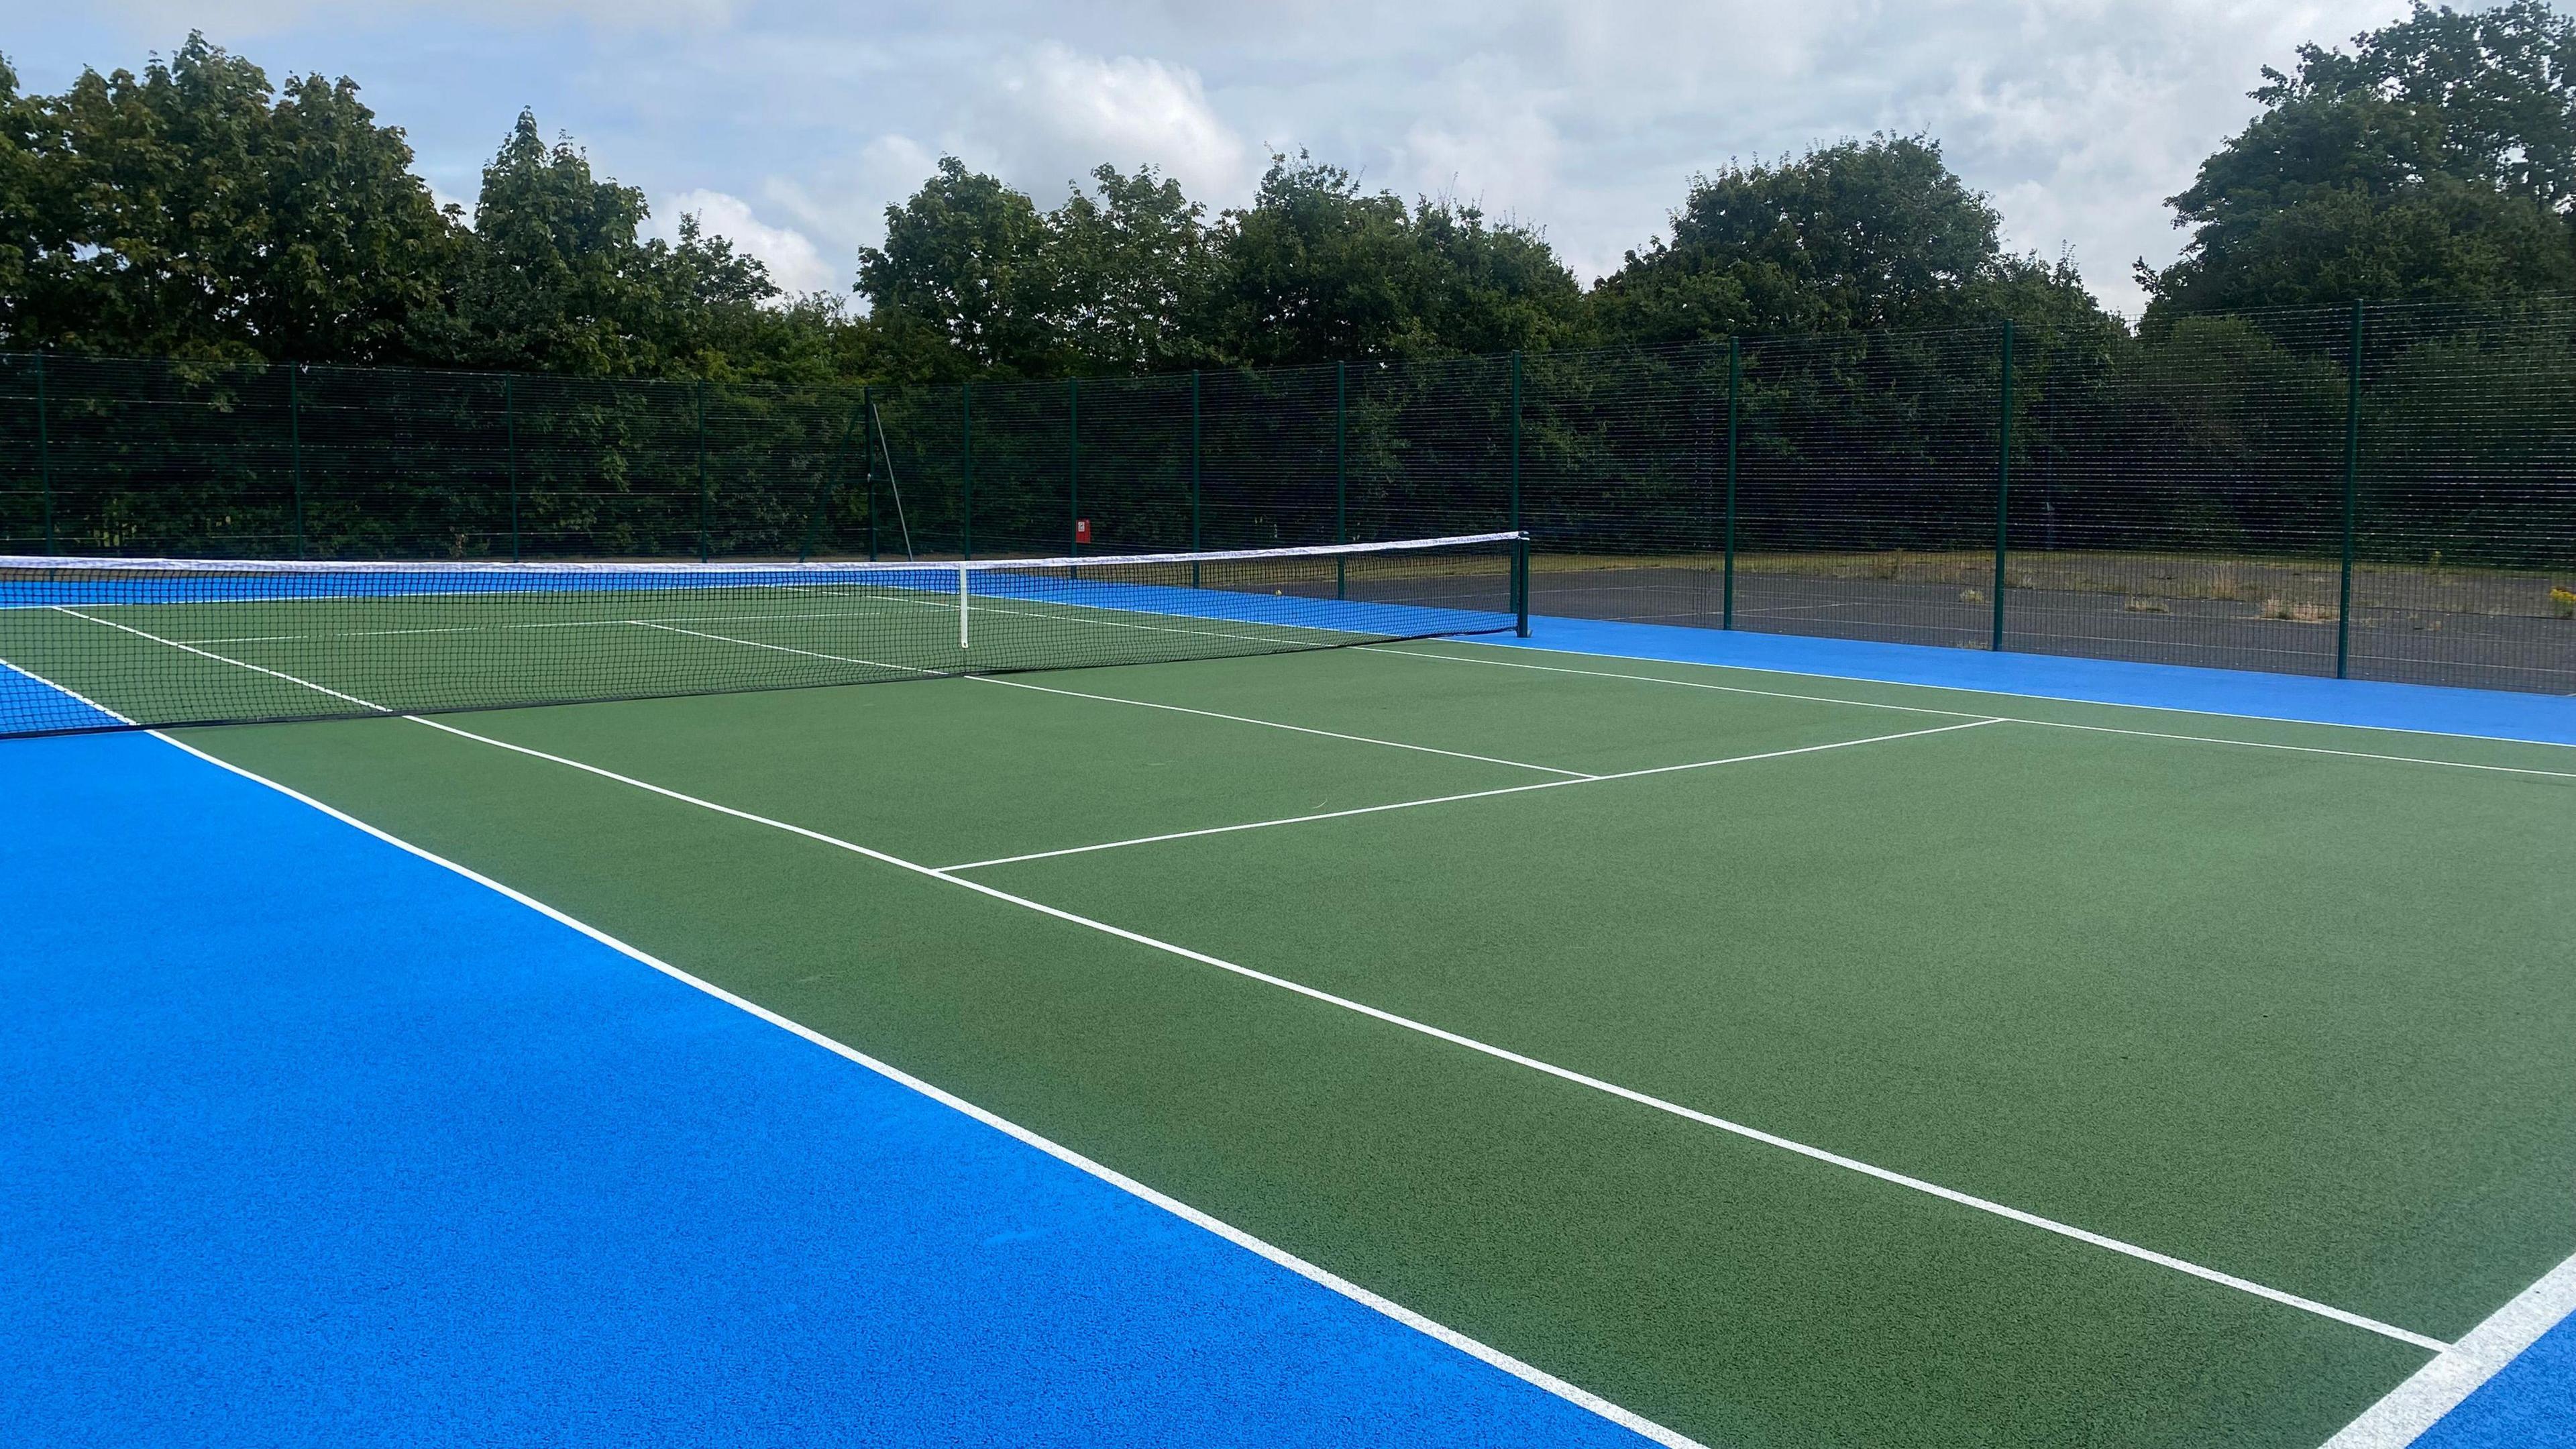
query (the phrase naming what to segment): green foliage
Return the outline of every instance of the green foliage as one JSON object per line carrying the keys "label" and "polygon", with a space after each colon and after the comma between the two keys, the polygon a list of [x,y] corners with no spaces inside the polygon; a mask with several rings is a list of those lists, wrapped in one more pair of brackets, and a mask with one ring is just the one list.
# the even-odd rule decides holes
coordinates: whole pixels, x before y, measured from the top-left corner
{"label": "green foliage", "polygon": [[1213,360],[1236,365],[1275,365],[1394,356],[1533,349],[1572,339],[1580,326],[1581,289],[1537,233],[1512,223],[1491,224],[1476,207],[1427,200],[1410,209],[1391,192],[1364,193],[1348,171],[1301,155],[1275,156],[1251,207],[1224,216],[1215,239],[1214,277],[1202,309],[1204,345]]}
{"label": "green foliage", "polygon": [[1672,221],[1672,237],[1628,255],[1625,265],[1595,292],[1594,302],[1603,332],[1641,343],[1749,334],[1931,328],[1981,324],[2006,314],[2076,318],[2097,312],[2070,266],[2010,256],[1999,247],[1999,218],[1987,200],[1948,169],[1937,143],[1921,136],[1881,136],[1816,149],[1790,162],[1736,166],[1697,180]]}
{"label": "green foliage", "polygon": [[694,218],[683,217],[676,244],[638,236],[649,211],[640,190],[594,177],[587,158],[568,142],[545,143],[532,114],[522,112],[509,139],[485,169],[469,245],[452,273],[445,306],[419,317],[411,335],[421,354],[470,366],[523,367],[582,374],[724,376],[740,370],[734,355],[766,331],[758,306],[778,295],[760,262],[735,252],[728,240],[703,236]]}
{"label": "green foliage", "polygon": [[943,157],[932,179],[901,206],[887,208],[887,243],[859,253],[859,287],[889,326],[950,350],[957,361],[938,371],[1013,374],[1045,366],[1055,353],[1047,221],[1029,198],[989,176],[970,172],[955,157]]}
{"label": "green foliage", "polygon": [[192,35],[170,61],[106,76],[88,70],[61,96],[9,99],[9,186],[30,200],[25,229],[10,239],[21,277],[8,318],[10,340],[104,351],[212,357],[399,357],[405,318],[432,300],[455,241],[453,224],[434,207],[398,129],[378,126],[351,83],[301,76],[275,94],[261,69]]}
{"label": "green foliage", "polygon": [[2179,224],[2195,228],[2183,258],[2159,273],[2140,266],[2152,331],[2182,313],[2363,299],[2454,300],[2576,289],[2576,245],[2567,217],[2576,192],[2576,25],[2533,0],[2467,14],[2417,4],[2409,19],[2356,38],[2352,55],[2306,45],[2295,77],[2266,68],[2262,114],[2203,164],[2193,186],[2171,199]]}

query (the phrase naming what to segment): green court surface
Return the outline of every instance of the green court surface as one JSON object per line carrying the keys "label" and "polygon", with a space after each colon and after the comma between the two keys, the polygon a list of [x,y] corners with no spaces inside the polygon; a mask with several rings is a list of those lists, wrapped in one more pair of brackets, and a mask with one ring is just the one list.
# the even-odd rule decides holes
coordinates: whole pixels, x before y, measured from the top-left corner
{"label": "green court surface", "polygon": [[[2576,749],[2057,702],[1446,642],[1254,658],[185,733],[186,742],[471,868],[809,1028],[897,1066],[1425,1315],[1708,1445],[2317,1445],[2576,1247],[2575,893],[2567,890]],[[819,648],[778,619],[754,643]]]}

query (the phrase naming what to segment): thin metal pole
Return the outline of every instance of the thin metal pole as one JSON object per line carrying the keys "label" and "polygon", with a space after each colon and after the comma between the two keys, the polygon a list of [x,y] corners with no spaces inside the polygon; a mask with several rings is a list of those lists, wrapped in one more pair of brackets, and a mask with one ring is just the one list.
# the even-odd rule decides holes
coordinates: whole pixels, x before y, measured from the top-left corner
{"label": "thin metal pole", "polygon": [[1995,509],[1995,538],[1990,650],[2001,652],[2004,638],[2010,471],[2012,444],[2014,362],[2014,322],[2008,318],[2003,322],[2000,361],[2000,407],[1998,423],[1998,467]]}
{"label": "thin metal pole", "polygon": [[[1202,496],[1201,405],[1201,373],[1194,369],[1191,375],[1190,489],[1190,548],[1194,553],[1201,549]],[[1192,568],[1192,588],[1201,585],[1201,564],[1193,559]]]}
{"label": "thin metal pole", "polygon": [[502,378],[509,505],[511,560],[517,563],[521,558],[520,490],[515,435],[515,417],[513,379],[505,373]]}
{"label": "thin metal pole", "polygon": [[706,433],[706,384],[702,379],[696,386],[696,423],[697,467],[700,497],[700,526],[699,553],[701,563],[711,558],[710,526],[711,522],[711,497],[707,464]]}
{"label": "thin metal pole", "polygon": [[[1347,543],[1347,391],[1346,362],[1336,361],[1336,508],[1334,541],[1336,545]],[[1346,598],[1347,558],[1336,557],[1336,600]]]}
{"label": "thin metal pole", "polygon": [[40,480],[43,502],[46,551],[49,556],[58,552],[54,492],[50,466],[47,395],[47,377],[44,352],[39,350],[35,358],[35,400]]}
{"label": "thin metal pole", "polygon": [[300,393],[299,378],[302,364],[290,364],[288,372],[290,424],[290,469],[294,540],[296,556],[301,559],[305,554],[306,544],[300,445]]}
{"label": "thin metal pole", "polygon": [[879,554],[878,516],[875,509],[874,484],[876,453],[871,444],[875,437],[876,415],[872,397],[872,387],[863,385],[861,402],[864,500],[867,517],[867,545],[869,561],[877,561]]}
{"label": "thin metal pole", "polygon": [[1732,630],[1734,615],[1738,498],[1740,393],[1741,389],[1741,357],[1740,338],[1730,336],[1728,386],[1724,509],[1722,627]]}
{"label": "thin metal pole", "polygon": [[1077,556],[1080,550],[1079,527],[1079,379],[1068,379],[1068,524],[1069,556]]}
{"label": "thin metal pole", "polygon": [[2357,524],[2359,441],[2364,333],[2364,304],[2356,298],[2350,313],[2349,338],[2347,414],[2345,436],[2344,487],[2336,657],[2336,678],[2348,678],[2350,629]]}
{"label": "thin metal pole", "polygon": [[973,476],[972,380],[961,384],[961,559],[972,560]]}
{"label": "thin metal pole", "polygon": [[1516,350],[1510,355],[1510,422],[1508,531],[1522,532],[1521,464],[1522,402],[1522,354]]}

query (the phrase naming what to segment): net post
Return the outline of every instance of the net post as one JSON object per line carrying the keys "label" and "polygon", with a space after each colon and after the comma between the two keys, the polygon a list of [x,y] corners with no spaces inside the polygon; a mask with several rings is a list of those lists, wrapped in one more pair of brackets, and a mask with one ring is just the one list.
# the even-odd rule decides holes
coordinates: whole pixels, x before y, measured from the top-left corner
{"label": "net post", "polygon": [[1068,378],[1068,557],[1078,556],[1080,550],[1079,527],[1079,378]]}
{"label": "net post", "polygon": [[2000,653],[2004,639],[2010,471],[2012,444],[2014,361],[2014,321],[2008,317],[2003,321],[2001,338],[1998,433],[1998,465],[1995,501],[1995,531],[1990,649]]}
{"label": "net post", "polygon": [[1512,603],[1516,616],[1515,636],[1524,639],[1531,637],[1529,602],[1529,541],[1526,534],[1520,534],[1512,543],[1511,566],[1511,585]]}
{"label": "net post", "polygon": [[1722,628],[1732,630],[1734,617],[1738,500],[1741,357],[1740,337],[1729,338],[1723,549]]}
{"label": "net post", "polygon": [[2364,303],[2357,297],[2351,308],[2349,325],[2347,410],[2345,436],[2340,571],[2335,678],[2348,679],[2350,628],[2358,506],[2358,473],[2362,367],[2364,336]]}
{"label": "net post", "polygon": [[501,377],[502,397],[504,409],[506,470],[508,491],[510,540],[510,556],[513,563],[521,561],[520,491],[515,433],[515,419],[513,378],[506,373]]}
{"label": "net post", "polygon": [[41,347],[35,354],[35,404],[39,470],[43,500],[46,552],[49,556],[58,553],[55,500],[51,470],[48,423],[46,355]]}
{"label": "net post", "polygon": [[711,518],[711,501],[707,462],[706,431],[706,382],[701,378],[695,388],[696,420],[696,459],[699,489],[699,558],[702,563],[711,558],[710,524]]}
{"label": "net post", "polygon": [[961,559],[972,559],[973,484],[972,380],[960,384],[961,420]]}
{"label": "net post", "polygon": [[[1335,364],[1336,398],[1335,426],[1336,430],[1336,486],[1334,543],[1339,545],[1347,543],[1347,363],[1337,360]],[[1336,557],[1336,600],[1345,599],[1347,583],[1347,558]]]}
{"label": "net post", "polygon": [[873,448],[875,419],[871,385],[863,385],[861,392],[861,429],[864,501],[867,518],[867,554],[869,561],[876,562],[879,556],[879,535],[874,493],[874,469],[876,454]]}
{"label": "net post", "polygon": [[959,648],[962,654],[970,648],[970,565],[962,559],[957,567],[958,586]]}
{"label": "net post", "polygon": [[[1190,549],[1195,553],[1202,549],[1201,534],[1202,472],[1201,465],[1201,372],[1194,368],[1191,375],[1190,484]],[[1191,564],[1193,589],[1201,586],[1201,564],[1195,558]]]}
{"label": "net post", "polygon": [[290,479],[295,557],[305,557],[306,547],[300,440],[300,390],[299,377],[303,365],[290,362],[287,369],[290,434]]}

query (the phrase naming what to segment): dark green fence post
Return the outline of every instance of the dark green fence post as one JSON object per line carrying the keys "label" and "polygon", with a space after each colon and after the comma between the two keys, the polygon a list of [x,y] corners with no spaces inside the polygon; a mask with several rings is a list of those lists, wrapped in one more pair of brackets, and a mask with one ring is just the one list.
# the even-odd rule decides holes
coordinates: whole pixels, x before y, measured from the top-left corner
{"label": "dark green fence post", "polygon": [[[1336,503],[1334,543],[1340,545],[1347,542],[1347,394],[1346,362],[1336,361]],[[1336,600],[1346,598],[1347,558],[1336,557]]]}
{"label": "dark green fence post", "polygon": [[871,387],[863,385],[861,404],[861,430],[864,503],[867,516],[867,547],[869,562],[877,561],[879,556],[879,535],[874,490],[876,419]]}
{"label": "dark green fence post", "polygon": [[306,550],[305,527],[300,448],[300,364],[288,364],[288,377],[290,428],[290,475],[293,530],[296,557],[303,557]]}
{"label": "dark green fence post", "polygon": [[972,382],[961,383],[961,559],[972,560],[973,476],[973,441],[971,404]]}
{"label": "dark green fence post", "polygon": [[2336,678],[2348,678],[2349,647],[2358,505],[2358,465],[2364,331],[2364,305],[2358,298],[2352,305],[2349,327],[2348,382],[2339,599],[2337,619]]}
{"label": "dark green fence post", "polygon": [[1068,526],[1069,556],[1078,556],[1080,547],[1079,533],[1080,519],[1079,490],[1079,379],[1068,379]]}
{"label": "dark green fence post", "polygon": [[[1201,457],[1201,373],[1194,369],[1191,375],[1190,490],[1190,548],[1194,553],[1202,549],[1201,516],[1202,488]],[[1199,587],[1201,583],[1201,566],[1195,559],[1192,564],[1192,587]]]}
{"label": "dark green fence post", "polygon": [[1995,534],[1990,649],[2001,652],[2004,638],[2010,469],[2012,445],[2014,361],[2014,322],[2008,318],[2003,323],[2001,340],[1998,435],[1998,468],[1995,504]]}
{"label": "dark green fence post", "polygon": [[706,383],[702,380],[696,385],[696,439],[697,469],[700,498],[700,523],[699,552],[701,563],[711,559],[711,498],[707,462],[706,433]]}
{"label": "dark green fence post", "polygon": [[1522,354],[1517,350],[1510,354],[1510,429],[1508,530],[1515,532],[1522,531],[1521,462],[1522,404]]}
{"label": "dark green fence post", "polygon": [[58,553],[54,493],[50,467],[47,395],[47,380],[44,351],[40,350],[35,355],[35,398],[40,484],[42,490],[46,552],[50,555]]}
{"label": "dark green fence post", "polygon": [[506,373],[501,379],[504,408],[506,469],[507,474],[511,560],[515,563],[521,560],[520,489],[515,439],[514,380]]}
{"label": "dark green fence post", "polygon": [[1723,551],[1722,628],[1733,629],[1737,530],[1741,372],[1740,338],[1729,337]]}

